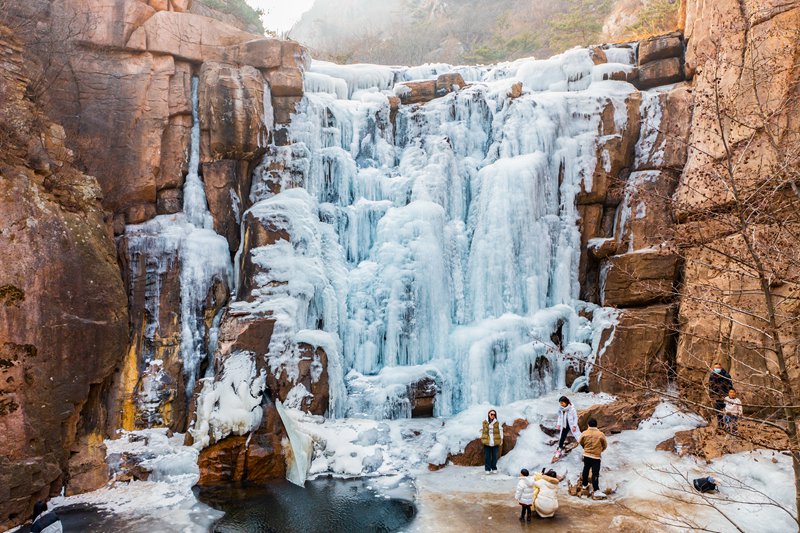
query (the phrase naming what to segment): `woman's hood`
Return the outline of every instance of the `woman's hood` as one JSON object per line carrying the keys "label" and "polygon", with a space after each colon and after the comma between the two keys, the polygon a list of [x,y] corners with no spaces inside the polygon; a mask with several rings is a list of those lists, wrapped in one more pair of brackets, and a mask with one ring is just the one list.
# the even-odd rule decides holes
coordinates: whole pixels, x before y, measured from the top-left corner
{"label": "woman's hood", "polygon": [[557,478],[555,478],[542,474],[541,473],[541,478],[546,481],[554,485],[558,485],[559,481]]}

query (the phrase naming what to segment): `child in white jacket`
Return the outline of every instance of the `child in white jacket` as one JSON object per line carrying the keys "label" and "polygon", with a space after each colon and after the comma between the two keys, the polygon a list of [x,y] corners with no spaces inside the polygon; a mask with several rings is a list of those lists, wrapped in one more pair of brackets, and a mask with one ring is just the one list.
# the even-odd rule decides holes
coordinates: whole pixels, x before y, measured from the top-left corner
{"label": "child in white jacket", "polygon": [[535,488],[534,495],[534,509],[540,517],[546,518],[553,517],[559,506],[557,493],[559,480],[555,471],[551,470],[546,472],[542,468],[542,473],[538,473],[534,478],[534,484]]}
{"label": "child in white jacket", "polygon": [[534,480],[529,475],[529,471],[526,469],[522,469],[520,475],[515,494],[515,498],[522,508],[519,520],[530,522],[532,517],[532,506],[534,498]]}

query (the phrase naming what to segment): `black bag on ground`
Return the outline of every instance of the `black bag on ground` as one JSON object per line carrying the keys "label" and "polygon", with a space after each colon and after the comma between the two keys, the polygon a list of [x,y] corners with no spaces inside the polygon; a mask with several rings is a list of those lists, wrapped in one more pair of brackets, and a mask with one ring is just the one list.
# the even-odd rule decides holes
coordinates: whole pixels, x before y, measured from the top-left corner
{"label": "black bag on ground", "polygon": [[706,477],[702,478],[698,478],[693,480],[693,484],[695,489],[703,493],[711,492],[717,490],[716,481],[711,477]]}

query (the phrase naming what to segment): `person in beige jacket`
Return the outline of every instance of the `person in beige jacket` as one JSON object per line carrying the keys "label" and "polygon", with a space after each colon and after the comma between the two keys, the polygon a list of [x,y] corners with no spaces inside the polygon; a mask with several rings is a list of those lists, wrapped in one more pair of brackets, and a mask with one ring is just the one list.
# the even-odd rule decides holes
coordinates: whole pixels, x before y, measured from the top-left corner
{"label": "person in beige jacket", "polygon": [[[584,464],[582,476],[582,485],[584,494],[588,495],[596,492],[599,493],[599,477],[601,462],[601,456],[607,447],[607,441],[605,436],[597,427],[597,423],[596,419],[592,418],[588,420],[588,429],[581,434],[579,444],[583,447],[584,453],[583,460]],[[593,492],[589,492],[588,486],[590,470],[591,472]]]}

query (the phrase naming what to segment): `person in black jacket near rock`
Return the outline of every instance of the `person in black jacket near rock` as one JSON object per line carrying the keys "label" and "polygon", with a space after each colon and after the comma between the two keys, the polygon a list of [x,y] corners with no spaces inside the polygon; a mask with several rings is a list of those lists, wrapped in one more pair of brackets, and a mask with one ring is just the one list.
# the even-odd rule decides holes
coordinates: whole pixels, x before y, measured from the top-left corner
{"label": "person in black jacket near rock", "polygon": [[58,516],[55,512],[47,512],[47,504],[42,501],[38,501],[34,506],[32,519],[34,520],[30,530],[31,533],[63,533],[62,524]]}
{"label": "person in black jacket near rock", "polygon": [[714,404],[716,411],[718,424],[721,428],[723,415],[725,405],[725,399],[728,395],[728,391],[733,388],[732,377],[719,363],[714,363],[709,379],[708,384],[709,395]]}

